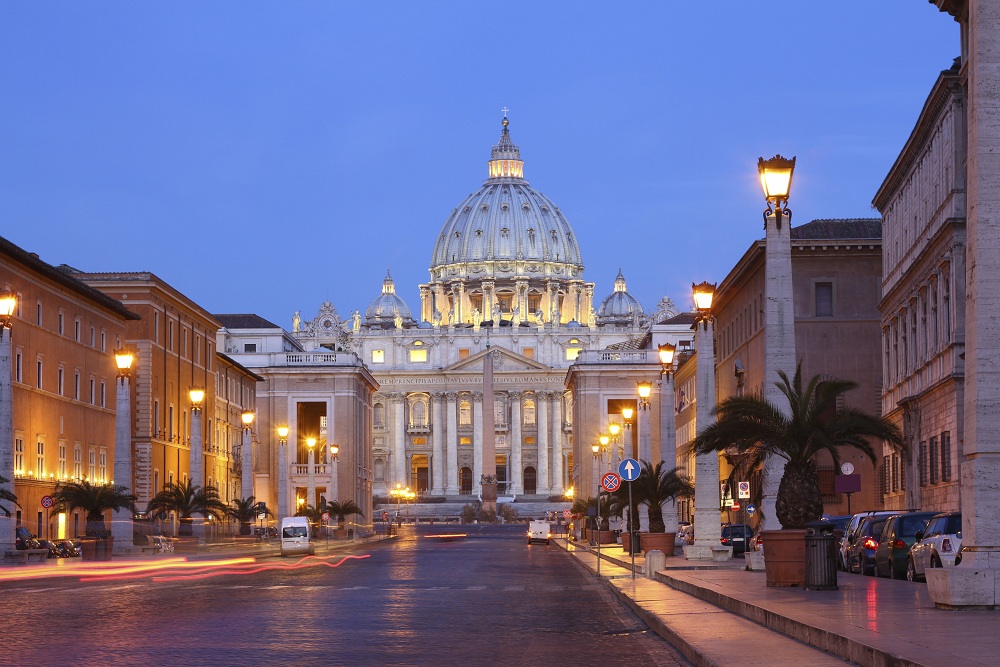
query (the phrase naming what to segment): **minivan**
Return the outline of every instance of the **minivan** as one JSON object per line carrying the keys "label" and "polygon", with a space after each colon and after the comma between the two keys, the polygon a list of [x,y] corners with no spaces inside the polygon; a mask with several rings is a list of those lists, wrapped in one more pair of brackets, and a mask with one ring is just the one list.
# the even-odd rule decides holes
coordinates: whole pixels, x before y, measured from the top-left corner
{"label": "minivan", "polygon": [[281,556],[297,554],[306,554],[313,555],[315,551],[310,535],[310,529],[309,522],[307,517],[292,516],[281,519],[280,538],[280,552]]}
{"label": "minivan", "polygon": [[530,521],[528,528],[527,538],[529,546],[534,541],[543,541],[549,545],[551,538],[551,524],[546,521]]}

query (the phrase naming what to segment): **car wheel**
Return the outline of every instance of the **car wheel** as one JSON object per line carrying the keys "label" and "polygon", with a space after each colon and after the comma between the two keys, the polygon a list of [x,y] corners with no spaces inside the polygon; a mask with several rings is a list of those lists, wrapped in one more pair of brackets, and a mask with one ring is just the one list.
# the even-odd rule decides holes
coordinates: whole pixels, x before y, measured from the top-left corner
{"label": "car wheel", "polygon": [[918,581],[918,576],[915,570],[915,565],[913,559],[909,557],[907,564],[906,577],[907,581],[914,582]]}
{"label": "car wheel", "polygon": [[936,553],[932,555],[930,561],[930,567],[935,568],[942,568],[943,566],[942,562]]}

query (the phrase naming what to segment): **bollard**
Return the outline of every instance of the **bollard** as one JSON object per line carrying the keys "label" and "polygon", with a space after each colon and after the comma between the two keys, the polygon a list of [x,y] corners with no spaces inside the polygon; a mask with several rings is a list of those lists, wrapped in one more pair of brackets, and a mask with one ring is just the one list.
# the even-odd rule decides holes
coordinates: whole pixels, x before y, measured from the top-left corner
{"label": "bollard", "polygon": [[648,579],[655,579],[655,573],[656,571],[665,569],[666,563],[666,556],[664,552],[657,550],[651,550],[647,552],[645,559],[645,574]]}

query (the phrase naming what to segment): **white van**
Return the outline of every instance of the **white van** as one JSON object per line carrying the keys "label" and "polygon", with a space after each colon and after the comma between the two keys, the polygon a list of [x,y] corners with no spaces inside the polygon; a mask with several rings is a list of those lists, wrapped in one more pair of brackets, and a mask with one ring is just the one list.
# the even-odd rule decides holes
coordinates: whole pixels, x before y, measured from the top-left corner
{"label": "white van", "polygon": [[294,516],[282,518],[280,532],[280,552],[282,556],[297,554],[306,554],[313,555],[315,551],[310,535],[310,529],[309,522],[307,517]]}
{"label": "white van", "polygon": [[543,541],[547,544],[549,544],[551,539],[551,526],[549,522],[543,521],[531,521],[529,524],[527,536],[529,545],[534,541]]}

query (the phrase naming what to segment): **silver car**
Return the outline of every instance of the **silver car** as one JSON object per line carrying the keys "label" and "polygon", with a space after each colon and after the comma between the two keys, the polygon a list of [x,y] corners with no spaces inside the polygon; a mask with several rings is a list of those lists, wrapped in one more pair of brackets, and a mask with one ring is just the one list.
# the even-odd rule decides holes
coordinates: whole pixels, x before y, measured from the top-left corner
{"label": "silver car", "polygon": [[923,580],[927,568],[953,567],[962,543],[962,516],[960,512],[936,514],[931,518],[922,534],[917,534],[918,540],[910,549],[907,563],[906,578],[910,581]]}

